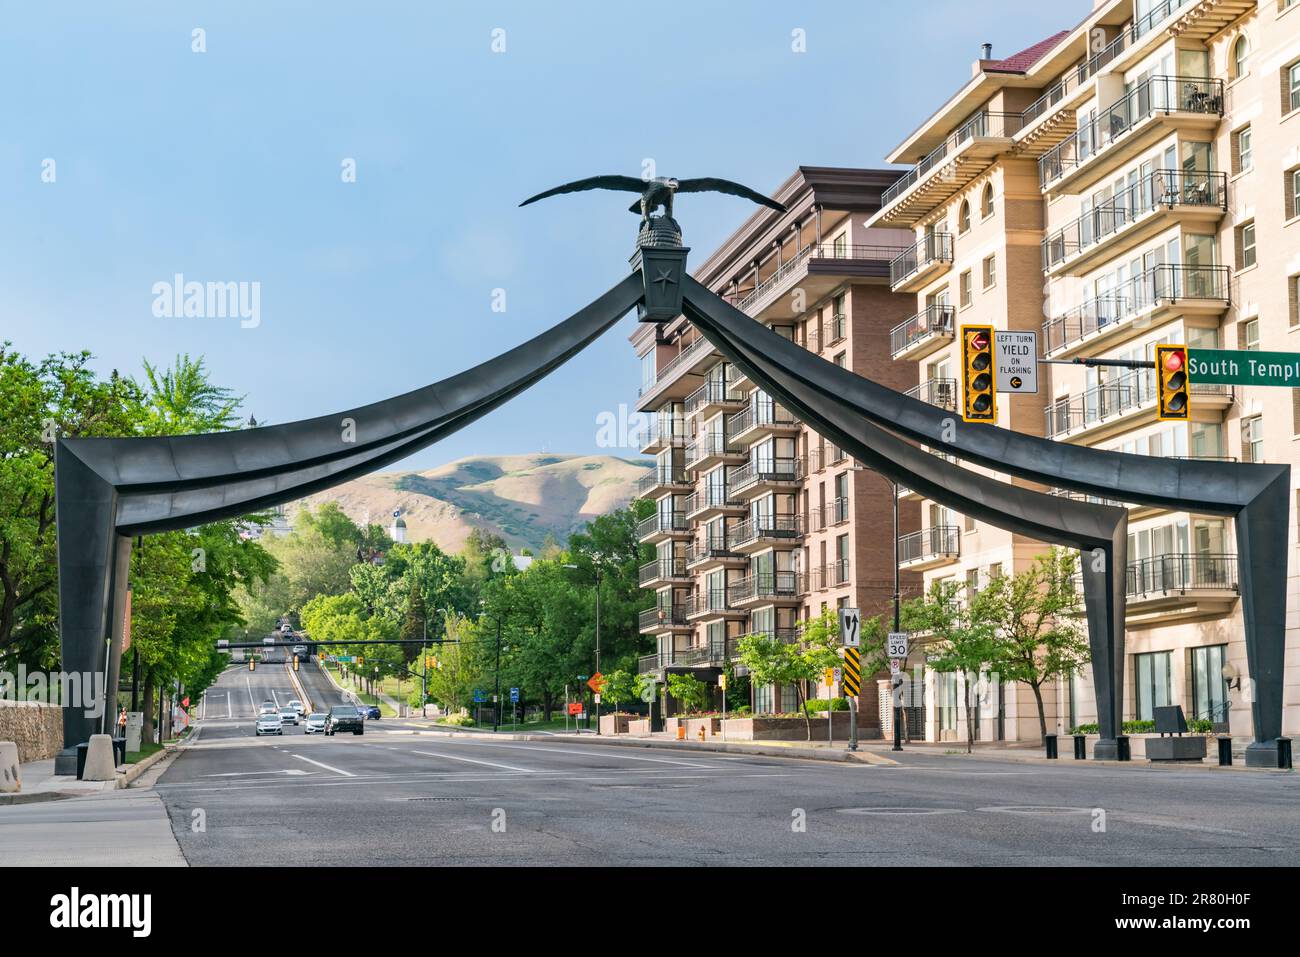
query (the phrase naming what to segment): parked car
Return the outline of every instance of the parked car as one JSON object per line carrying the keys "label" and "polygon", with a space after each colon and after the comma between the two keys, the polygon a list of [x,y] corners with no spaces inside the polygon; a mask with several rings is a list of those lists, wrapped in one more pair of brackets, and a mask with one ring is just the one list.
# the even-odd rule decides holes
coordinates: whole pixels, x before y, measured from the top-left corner
{"label": "parked car", "polygon": [[278,713],[283,723],[289,723],[297,726],[299,722],[299,712],[293,708],[287,706],[279,709]]}
{"label": "parked car", "polygon": [[270,734],[283,735],[283,722],[279,713],[272,712],[270,713],[264,713],[258,716],[255,728],[255,735],[260,736],[264,734]]}
{"label": "parked car", "polygon": [[340,731],[350,731],[355,735],[361,735],[364,731],[364,723],[360,713],[356,707],[346,705],[331,707],[326,723],[325,734],[331,736]]}
{"label": "parked car", "polygon": [[308,715],[305,720],[304,734],[326,733],[328,714],[321,712],[315,712]]}

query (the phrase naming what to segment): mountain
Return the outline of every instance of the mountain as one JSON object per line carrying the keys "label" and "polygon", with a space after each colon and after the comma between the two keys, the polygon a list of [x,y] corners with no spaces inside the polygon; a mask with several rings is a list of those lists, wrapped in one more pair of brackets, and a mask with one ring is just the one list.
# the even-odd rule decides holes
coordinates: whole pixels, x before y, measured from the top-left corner
{"label": "mountain", "polygon": [[407,541],[431,540],[447,551],[459,551],[474,526],[502,535],[514,551],[526,546],[536,551],[550,532],[561,542],[590,519],[626,504],[635,496],[636,482],[652,468],[648,461],[605,456],[530,455],[468,457],[424,472],[376,473],[348,482],[286,507],[290,521],[302,503],[314,508],[325,501],[335,501],[354,522],[391,526],[394,509],[399,509],[407,526]]}

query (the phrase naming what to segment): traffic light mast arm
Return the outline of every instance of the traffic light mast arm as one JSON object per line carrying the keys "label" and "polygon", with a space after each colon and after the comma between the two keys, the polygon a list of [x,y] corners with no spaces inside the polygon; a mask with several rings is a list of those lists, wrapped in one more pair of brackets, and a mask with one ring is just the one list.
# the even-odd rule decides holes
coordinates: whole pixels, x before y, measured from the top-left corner
{"label": "traffic light mast arm", "polygon": [[1111,367],[1135,369],[1151,369],[1153,365],[1152,360],[1139,360],[1096,358],[1055,359],[1039,358],[1039,363],[1073,365],[1081,365],[1091,367]]}

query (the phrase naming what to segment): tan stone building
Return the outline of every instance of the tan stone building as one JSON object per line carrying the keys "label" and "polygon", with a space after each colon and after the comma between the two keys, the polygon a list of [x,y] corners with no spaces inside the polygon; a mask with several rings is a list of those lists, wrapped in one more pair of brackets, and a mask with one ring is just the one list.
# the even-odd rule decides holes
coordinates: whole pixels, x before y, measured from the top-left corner
{"label": "tan stone building", "polygon": [[[641,324],[630,338],[643,367],[638,409],[655,417],[644,452],[656,456],[657,466],[639,492],[656,503],[656,514],[642,523],[641,540],[654,545],[658,556],[641,571],[641,585],[656,592],[656,605],[642,615],[641,631],[656,638],[657,652],[641,660],[641,671],[691,671],[710,681],[734,654],[739,636],[758,631],[793,640],[799,621],[840,606],[858,607],[865,615],[888,613],[893,593],[893,486],[808,429],[715,351],[683,316],[667,324]],[[880,208],[882,193],[898,178],[898,171],[802,167],[773,194],[789,208],[785,214],[761,208],[692,272],[697,279],[757,320],[830,361],[902,391],[916,383],[915,366],[892,360],[889,331],[913,311],[912,298],[889,289],[889,263],[911,243],[910,231],[863,225]],[[797,706],[793,688],[753,688],[753,706],[756,712],[792,711]],[[873,681],[866,681],[860,703],[866,724],[875,724],[879,698]],[[917,503],[903,503],[899,528],[917,528]]]}
{"label": "tan stone building", "polygon": [[[1195,348],[1300,350],[1300,0],[1098,0],[1083,22],[1007,59],[994,59],[987,46],[964,85],[887,157],[913,167],[887,191],[869,227],[913,230],[913,250],[891,262],[891,290],[914,296],[916,315],[893,330],[892,356],[916,369],[920,395],[951,407],[960,391],[954,329],[975,322],[1038,333],[1040,354],[1049,358],[1100,357],[1152,360],[1155,343],[1185,343]],[[1131,506],[1124,718],[1150,718],[1152,708],[1168,702],[1241,738],[1250,735],[1249,690],[1232,522],[1222,518]],[[999,425],[1061,441],[1142,454],[1299,463],[1300,392],[1275,388],[1193,384],[1190,424],[1157,421],[1153,371],[1043,365],[1038,395],[1000,396]],[[1047,547],[921,501],[922,532],[905,552],[906,567],[978,588],[991,577],[1021,570]],[[982,700],[977,726],[980,739],[1034,739],[1039,731],[1033,699],[1023,688],[994,688]],[[927,674],[924,678],[927,737],[965,738],[958,676]],[[1292,558],[1283,733],[1300,734],[1300,585]],[[1048,695],[1049,732],[1096,719],[1091,687],[1086,672]]]}

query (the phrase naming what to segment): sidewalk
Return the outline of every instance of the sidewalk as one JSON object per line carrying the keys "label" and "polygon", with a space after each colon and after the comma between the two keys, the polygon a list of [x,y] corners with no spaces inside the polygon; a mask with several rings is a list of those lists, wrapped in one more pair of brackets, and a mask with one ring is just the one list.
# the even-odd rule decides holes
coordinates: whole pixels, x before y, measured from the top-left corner
{"label": "sidewalk", "polygon": [[20,764],[21,792],[0,794],[0,806],[33,803],[72,797],[80,797],[110,792],[128,787],[151,768],[175,752],[180,743],[165,744],[160,750],[133,764],[122,765],[117,768],[115,779],[111,781],[82,781],[71,775],[58,775],[54,773],[55,759],[46,759]]}

